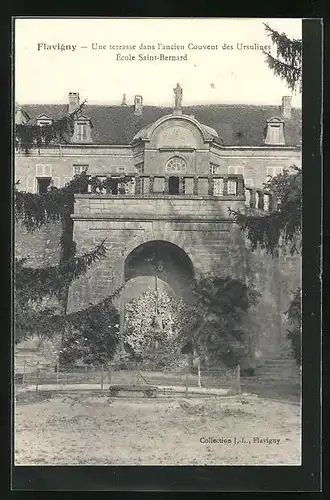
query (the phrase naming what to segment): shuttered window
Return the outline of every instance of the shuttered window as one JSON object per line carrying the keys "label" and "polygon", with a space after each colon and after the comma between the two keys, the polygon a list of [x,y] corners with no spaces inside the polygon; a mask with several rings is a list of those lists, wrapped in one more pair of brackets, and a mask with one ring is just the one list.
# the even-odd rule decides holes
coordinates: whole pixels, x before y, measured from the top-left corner
{"label": "shuttered window", "polygon": [[43,177],[51,178],[52,176],[52,166],[49,164],[37,164],[36,167],[36,177],[40,178]]}
{"label": "shuttered window", "polygon": [[242,166],[229,166],[228,169],[228,174],[235,174],[244,175],[244,167]]}
{"label": "shuttered window", "polygon": [[228,180],[228,194],[232,195],[236,195],[237,193],[237,184],[235,180]]}

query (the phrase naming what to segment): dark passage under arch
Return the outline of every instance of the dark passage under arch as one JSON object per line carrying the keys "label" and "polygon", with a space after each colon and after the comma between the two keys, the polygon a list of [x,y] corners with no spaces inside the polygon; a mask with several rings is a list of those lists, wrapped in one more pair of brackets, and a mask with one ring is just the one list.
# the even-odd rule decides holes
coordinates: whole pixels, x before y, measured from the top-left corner
{"label": "dark passage under arch", "polygon": [[157,276],[170,285],[177,294],[184,295],[183,291],[189,289],[189,284],[194,277],[194,271],[192,262],[186,252],[176,245],[167,241],[159,240],[154,240],[138,246],[128,255],[125,261],[124,274],[125,281],[141,276]]}

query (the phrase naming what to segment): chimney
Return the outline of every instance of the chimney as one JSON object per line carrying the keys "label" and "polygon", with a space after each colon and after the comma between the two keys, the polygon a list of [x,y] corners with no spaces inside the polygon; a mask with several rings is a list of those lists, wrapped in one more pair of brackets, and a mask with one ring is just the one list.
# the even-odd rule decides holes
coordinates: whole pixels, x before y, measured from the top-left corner
{"label": "chimney", "polygon": [[126,95],[127,94],[123,94],[121,106],[127,106]]}
{"label": "chimney", "polygon": [[79,97],[79,93],[73,92],[69,92],[69,114],[73,113],[77,108],[79,108],[80,101]]}
{"label": "chimney", "polygon": [[290,96],[283,96],[282,99],[282,114],[285,119],[290,119],[291,117],[291,103],[292,97]]}
{"label": "chimney", "polygon": [[134,115],[139,116],[143,115],[142,114],[143,106],[143,100],[141,95],[135,95],[134,100]]}

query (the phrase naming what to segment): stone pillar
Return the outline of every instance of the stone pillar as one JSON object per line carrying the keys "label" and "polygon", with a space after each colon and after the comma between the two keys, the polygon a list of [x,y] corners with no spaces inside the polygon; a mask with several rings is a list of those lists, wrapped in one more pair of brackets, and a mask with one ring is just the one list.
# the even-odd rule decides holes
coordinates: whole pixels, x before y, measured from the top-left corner
{"label": "stone pillar", "polygon": [[226,177],[224,177],[223,182],[223,196],[227,196],[228,194],[228,178]]}
{"label": "stone pillar", "polygon": [[165,176],[164,181],[164,194],[169,194],[169,176]]}
{"label": "stone pillar", "polygon": [[198,176],[195,176],[193,180],[193,193],[194,195],[198,195]]}
{"label": "stone pillar", "polygon": [[149,181],[149,193],[152,194],[154,193],[154,176],[150,176]]}
{"label": "stone pillar", "polygon": [[237,195],[239,196],[243,196],[245,195],[245,191],[244,182],[243,178],[238,178],[237,181]]}
{"label": "stone pillar", "polygon": [[110,175],[106,177],[108,177],[108,181],[110,182],[107,182],[106,189],[106,194],[112,194],[111,187],[110,188],[111,184],[111,178],[112,176]]}
{"label": "stone pillar", "polygon": [[258,209],[263,210],[264,210],[264,192],[261,190],[259,190],[258,193]]}
{"label": "stone pillar", "polygon": [[135,194],[139,195],[140,193],[141,195],[141,177],[139,176],[135,176]]}
{"label": "stone pillar", "polygon": [[184,178],[185,177],[181,176],[179,178],[179,195],[183,195],[184,193]]}
{"label": "stone pillar", "polygon": [[250,192],[250,208],[256,208],[256,189],[251,189]]}
{"label": "stone pillar", "polygon": [[208,194],[211,196],[215,195],[214,194],[214,180],[212,175],[209,175],[208,178]]}

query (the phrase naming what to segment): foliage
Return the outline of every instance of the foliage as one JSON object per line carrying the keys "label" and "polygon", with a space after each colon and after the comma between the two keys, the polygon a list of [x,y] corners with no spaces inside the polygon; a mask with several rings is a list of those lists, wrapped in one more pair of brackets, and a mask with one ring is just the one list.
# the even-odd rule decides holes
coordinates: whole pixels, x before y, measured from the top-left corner
{"label": "foliage", "polygon": [[57,331],[53,321],[54,315],[58,312],[55,306],[43,304],[39,307],[31,304],[31,302],[25,300],[21,293],[15,293],[14,310],[14,343],[18,344],[22,341],[34,336],[43,337],[47,331],[47,336],[52,337],[56,335]]}
{"label": "foliage", "polygon": [[[292,166],[290,171],[285,169],[283,173],[271,178],[264,184],[265,188],[273,193],[278,200],[278,204],[277,209],[267,213],[261,213],[255,210],[247,209],[246,212],[229,210],[235,221],[246,234],[251,244],[252,252],[258,248],[265,249],[268,253],[274,257],[279,255],[280,250],[283,252],[288,251],[292,256],[301,253],[302,205],[302,170],[296,166]],[[294,298],[289,309],[288,318],[290,323],[294,323],[294,327],[287,332],[289,338],[291,342],[294,355],[299,364],[301,361],[301,302],[296,298],[300,296],[300,288],[296,290]]]}
{"label": "foliage", "polygon": [[156,312],[156,291],[149,290],[126,305],[125,347],[134,359],[152,360],[159,367],[179,365],[185,354],[197,353],[202,359],[204,363],[212,364],[222,362],[228,365],[236,365],[240,358],[247,354],[248,345],[246,325],[249,307],[256,305],[258,298],[258,293],[241,282],[230,278],[215,278],[206,276],[195,282],[193,288],[195,299],[194,303],[188,304],[181,299],[175,299],[162,292],[158,292],[158,316],[160,316],[163,328],[155,328],[153,322]]}
{"label": "foliage", "polygon": [[52,266],[41,268],[33,268],[23,266],[27,259],[16,259],[15,272],[15,290],[17,294],[26,294],[26,300],[40,301],[47,296],[52,296],[61,297],[64,288],[70,285],[71,282],[87,272],[94,262],[104,257],[106,253],[105,239],[91,251],[79,256],[74,256],[56,266]]}
{"label": "foliage", "polygon": [[257,248],[266,249],[267,252],[274,256],[278,254],[279,248],[288,248],[292,255],[300,252],[301,246],[301,233],[302,199],[301,193],[302,185],[302,177],[301,168],[292,165],[291,171],[285,169],[283,173],[271,178],[264,184],[265,188],[273,193],[278,200],[278,204],[277,209],[270,212],[260,212],[256,210],[246,209],[244,211],[228,209],[235,221],[246,234],[250,242],[253,250]]}
{"label": "foliage", "polygon": [[273,29],[268,24],[264,24],[267,34],[276,46],[276,58],[269,52],[263,51],[267,64],[277,77],[278,76],[284,80],[292,92],[297,91],[301,92],[302,80],[302,39],[291,39],[284,33],[280,33]]}
{"label": "foliage", "polygon": [[88,186],[91,186],[92,191],[114,191],[118,189],[118,185],[125,186],[131,181],[131,177],[125,176],[117,178],[105,177],[102,180],[96,176],[90,176],[84,170],[81,174],[74,176],[74,178],[62,188],[51,187],[47,193],[39,194],[31,193],[19,190],[15,185],[14,194],[14,213],[16,221],[20,221],[25,228],[29,231],[34,231],[49,222],[65,221],[69,221],[74,211],[74,194],[83,194],[88,192]]}
{"label": "foliage", "polygon": [[[63,343],[62,355],[66,361],[80,356],[89,362],[99,362],[105,355],[108,360],[118,340],[118,314],[112,303],[114,296],[109,297],[97,304],[77,313],[67,314],[68,293],[70,284],[81,275],[85,274],[88,268],[105,255],[106,251],[104,241],[91,251],[77,257],[75,243],[73,239],[73,222],[71,216],[74,211],[75,194],[88,193],[88,185],[94,191],[116,192],[120,186],[119,192],[131,179],[125,176],[117,179],[105,178],[101,180],[97,177],[89,176],[86,172],[82,172],[61,188],[51,187],[45,194],[35,194],[22,191],[15,184],[14,191],[14,213],[16,222],[21,223],[30,233],[50,222],[58,222],[62,223],[61,250],[61,258],[57,266],[35,269],[25,266],[26,259],[15,259],[15,342],[37,334],[42,337],[55,338],[59,333]],[[16,144],[27,152],[33,147],[46,146],[55,141],[67,143],[73,132],[74,121],[81,111],[84,102],[76,111],[48,126],[16,125],[15,130]],[[61,304],[62,310],[58,312]]]}
{"label": "foliage", "polygon": [[64,336],[60,352],[61,360],[61,365],[69,365],[81,359],[85,364],[102,365],[110,361],[116,351],[119,340],[119,313],[112,303],[113,296],[104,300],[100,303],[95,305],[91,305],[86,309],[66,316],[66,335]]}
{"label": "foliage", "polygon": [[74,123],[76,119],[81,113],[86,102],[84,100],[76,110],[58,120],[53,121],[52,124],[41,126],[29,123],[25,124],[15,124],[15,139],[16,147],[24,150],[27,154],[31,148],[35,147],[39,148],[43,146],[47,146],[52,143],[67,143],[69,142],[74,131]]}
{"label": "foliage", "polygon": [[[182,348],[186,343],[189,330],[193,327],[196,320],[194,316],[194,309],[181,299],[170,297],[166,292],[149,289],[137,298],[126,305],[124,344],[126,349],[131,355],[132,359],[140,359],[152,361],[154,365],[160,368],[165,366],[170,367],[178,364],[182,358]],[[156,311],[156,303],[158,320],[162,323],[162,327],[158,328],[154,323]]]}
{"label": "foliage", "polygon": [[301,296],[301,288],[299,287],[295,292],[292,300],[286,314],[288,320],[291,325],[291,329],[288,330],[288,337],[291,343],[292,352],[296,361],[299,366],[301,365],[302,356],[301,333],[301,315],[302,311]]}
{"label": "foliage", "polygon": [[249,324],[248,309],[257,304],[260,294],[253,288],[238,280],[229,277],[223,278],[206,276],[195,282],[193,290],[196,300],[195,308],[196,314],[199,319],[199,323],[193,334],[193,342],[197,351],[204,357],[205,361],[212,364],[221,361],[228,365],[236,365],[240,359],[248,353],[248,341],[247,337]]}

